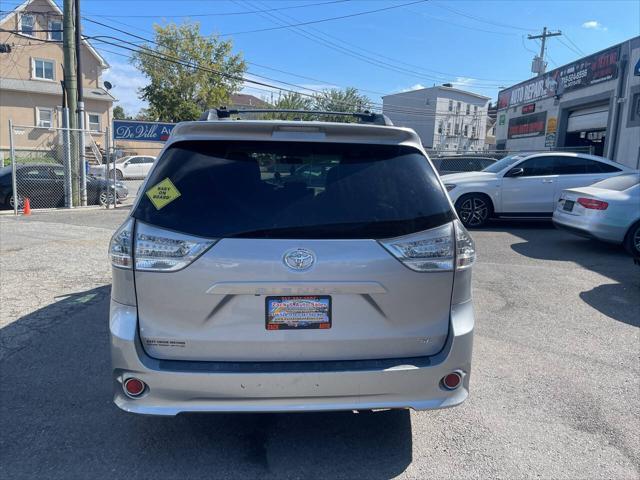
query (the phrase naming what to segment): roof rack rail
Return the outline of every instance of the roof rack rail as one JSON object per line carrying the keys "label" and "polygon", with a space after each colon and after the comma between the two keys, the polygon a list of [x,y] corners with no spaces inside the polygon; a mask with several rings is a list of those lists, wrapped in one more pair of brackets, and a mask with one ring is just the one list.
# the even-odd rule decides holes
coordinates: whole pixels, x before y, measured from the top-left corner
{"label": "roof rack rail", "polygon": [[385,114],[374,113],[367,110],[360,112],[344,112],[326,111],[306,110],[284,109],[227,109],[225,106],[213,109],[209,109],[203,112],[200,121],[207,121],[229,119],[233,115],[237,115],[263,113],[284,113],[305,115],[326,116],[341,116],[357,118],[360,123],[380,125],[393,126],[391,121]]}

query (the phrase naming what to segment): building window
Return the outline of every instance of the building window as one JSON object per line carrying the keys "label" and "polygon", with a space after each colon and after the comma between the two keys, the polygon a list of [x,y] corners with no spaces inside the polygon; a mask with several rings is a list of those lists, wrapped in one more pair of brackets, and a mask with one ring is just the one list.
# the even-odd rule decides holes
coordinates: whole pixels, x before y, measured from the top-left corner
{"label": "building window", "polygon": [[33,68],[32,77],[34,78],[48,80],[55,80],[54,69],[54,62],[50,60],[37,59],[33,59]]}
{"label": "building window", "polygon": [[468,125],[464,125],[464,131],[463,135],[466,137],[468,137]]}
{"label": "building window", "polygon": [[449,100],[448,109],[449,112],[453,111],[453,100]]}
{"label": "building window", "polygon": [[443,123],[441,120],[438,125],[438,134],[442,134],[443,132]]}
{"label": "building window", "polygon": [[472,137],[472,138],[476,138],[476,127],[474,126],[473,125],[471,133]]}
{"label": "building window", "polygon": [[95,132],[99,132],[101,129],[101,121],[100,114],[94,113],[89,113],[87,114],[88,120],[88,124],[89,130]]}
{"label": "building window", "polygon": [[459,125],[457,122],[454,126],[454,134],[457,135],[459,134]]}
{"label": "building window", "polygon": [[470,113],[470,106],[471,108],[470,104],[466,104],[466,114],[469,115]]}
{"label": "building window", "polygon": [[36,107],[36,126],[46,128],[51,128],[53,124],[53,109],[49,108],[40,107]]}
{"label": "building window", "polygon": [[457,112],[459,113],[461,110],[461,102],[457,102],[456,111]]}
{"label": "building window", "polygon": [[450,135],[451,131],[451,124],[450,121],[447,125],[446,132],[447,135]]}
{"label": "building window", "polygon": [[48,36],[49,40],[58,41],[62,41],[63,39],[62,33],[63,25],[61,20],[50,20],[48,26],[48,31],[49,29]]}
{"label": "building window", "polygon": [[474,106],[474,115],[477,115],[478,111],[478,106],[476,106],[478,105]]}
{"label": "building window", "polygon": [[34,29],[35,19],[33,15],[22,15],[20,21],[20,32],[24,35],[34,36]]}

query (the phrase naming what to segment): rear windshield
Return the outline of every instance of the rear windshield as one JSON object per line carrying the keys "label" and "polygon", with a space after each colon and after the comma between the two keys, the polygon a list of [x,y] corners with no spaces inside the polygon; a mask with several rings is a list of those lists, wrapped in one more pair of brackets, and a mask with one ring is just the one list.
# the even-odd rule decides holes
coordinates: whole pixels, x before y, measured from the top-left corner
{"label": "rear windshield", "polygon": [[624,174],[618,176],[612,177],[593,184],[591,186],[596,188],[613,190],[618,191],[623,191],[628,189],[640,183],[640,174]]}
{"label": "rear windshield", "polygon": [[146,185],[147,192],[168,177],[181,195],[158,210],[147,195],[143,195],[133,215],[137,219],[158,226],[194,235],[215,238],[385,238],[403,235],[438,226],[454,218],[448,200],[426,158],[418,150],[403,146],[283,142],[247,142],[195,141],[177,143],[163,154]]}

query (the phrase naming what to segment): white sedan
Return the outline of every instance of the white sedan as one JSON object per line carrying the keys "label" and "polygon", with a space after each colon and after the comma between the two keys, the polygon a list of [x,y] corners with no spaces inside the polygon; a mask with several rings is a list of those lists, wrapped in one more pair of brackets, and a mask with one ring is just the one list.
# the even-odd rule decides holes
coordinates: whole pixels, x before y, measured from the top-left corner
{"label": "white sedan", "polygon": [[636,258],[640,258],[640,172],[621,175],[601,181],[587,187],[568,189],[562,192],[553,216],[553,222],[557,227],[578,235],[624,245],[628,252]]}
{"label": "white sedan", "polygon": [[479,172],[471,172],[445,175],[441,177],[444,184],[463,224],[468,227],[481,227],[492,217],[536,218],[543,217],[551,217],[561,192],[565,189],[586,186],[613,176],[635,171],[623,165],[604,158],[585,154],[560,152],[547,152],[543,153],[523,153],[508,156]]}

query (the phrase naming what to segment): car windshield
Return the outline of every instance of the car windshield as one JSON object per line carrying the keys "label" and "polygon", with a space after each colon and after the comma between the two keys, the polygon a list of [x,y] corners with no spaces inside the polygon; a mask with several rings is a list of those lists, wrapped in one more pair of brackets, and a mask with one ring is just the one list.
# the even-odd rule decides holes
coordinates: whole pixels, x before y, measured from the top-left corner
{"label": "car windshield", "polygon": [[[412,147],[388,145],[284,142],[192,141],[175,144],[163,154],[147,183],[146,190],[133,214],[135,218],[161,227],[209,238],[386,238],[404,235],[441,225],[453,219],[453,213],[436,175],[422,154]],[[180,193],[160,208],[152,202],[154,188],[168,179]]]}
{"label": "car windshield", "polygon": [[603,180],[595,183],[591,186],[595,188],[605,189],[619,191],[623,191],[628,189],[639,184],[640,182],[640,173],[634,173],[630,174],[626,174],[620,175]]}
{"label": "car windshield", "polygon": [[512,165],[522,159],[526,157],[522,155],[509,155],[483,169],[484,172],[497,173],[503,170]]}

